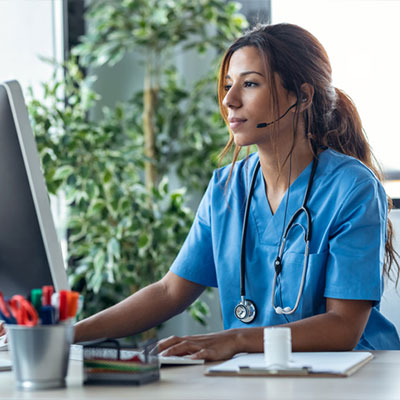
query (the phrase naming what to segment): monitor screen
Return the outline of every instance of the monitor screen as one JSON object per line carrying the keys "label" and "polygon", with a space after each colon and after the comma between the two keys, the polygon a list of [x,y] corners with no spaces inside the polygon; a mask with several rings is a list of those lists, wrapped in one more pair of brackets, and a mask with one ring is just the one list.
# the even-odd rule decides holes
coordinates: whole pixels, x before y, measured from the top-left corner
{"label": "monitor screen", "polygon": [[57,290],[69,288],[61,250],[58,240],[50,208],[50,204],[37,150],[21,88],[16,81],[11,81],[0,84],[0,289],[6,297],[15,294],[27,295],[34,288],[40,288],[44,285],[54,285]]}

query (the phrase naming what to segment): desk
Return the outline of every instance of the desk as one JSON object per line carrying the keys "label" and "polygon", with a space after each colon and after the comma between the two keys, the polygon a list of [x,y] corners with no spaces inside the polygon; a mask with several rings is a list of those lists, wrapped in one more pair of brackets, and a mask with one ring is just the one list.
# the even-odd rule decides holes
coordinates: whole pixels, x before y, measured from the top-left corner
{"label": "desk", "polygon": [[[207,365],[202,365],[178,367],[165,367],[161,369],[161,380],[155,383],[141,386],[82,386],[82,363],[77,361],[71,361],[67,381],[67,389],[31,392],[18,391],[14,388],[15,384],[12,372],[0,372],[0,399],[84,399],[88,398],[99,399],[135,399],[146,400],[165,399],[174,400],[207,399],[211,400],[226,399],[251,399],[286,400],[290,399],[303,400],[317,399],[342,400],[370,400],[400,399],[400,351],[379,351],[374,353],[375,358],[354,375],[347,378],[269,378],[247,377],[207,377],[202,374]],[[9,358],[8,352],[0,352],[0,358]]]}

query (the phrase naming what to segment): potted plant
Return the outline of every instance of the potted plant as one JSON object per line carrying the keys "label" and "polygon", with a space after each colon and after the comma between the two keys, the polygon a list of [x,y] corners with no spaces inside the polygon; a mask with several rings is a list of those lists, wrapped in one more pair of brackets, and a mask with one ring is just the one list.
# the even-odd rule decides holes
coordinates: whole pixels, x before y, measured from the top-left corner
{"label": "potted plant", "polygon": [[[201,52],[211,49],[220,56],[223,48],[246,24],[244,17],[237,13],[238,5],[220,0],[205,0],[194,2],[187,0],[127,0],[123,1],[100,0],[92,2],[87,14],[89,30],[73,53],[73,57],[62,66],[63,74],[56,71],[53,80],[44,84],[44,101],[35,100],[33,95],[29,106],[49,192],[56,193],[63,192],[68,206],[68,272],[72,286],[86,295],[83,316],[87,316],[124,298],[134,291],[162,277],[171,264],[186,236],[193,217],[192,213],[185,205],[185,189],[170,190],[167,177],[170,169],[174,168],[186,188],[203,190],[217,163],[216,155],[226,140],[226,132],[218,112],[215,86],[216,68],[214,62],[209,61],[209,70],[196,82],[189,86],[178,73],[170,57],[178,46],[181,52],[188,48]],[[132,50],[141,52],[145,66],[143,90],[133,91],[130,100],[102,110],[101,118],[93,120],[88,116],[100,97],[92,90],[93,76],[82,74],[82,65],[89,71],[91,66],[114,65]],[[202,323],[208,309],[201,301],[191,307],[191,314]],[[204,156],[211,158],[204,163]]]}

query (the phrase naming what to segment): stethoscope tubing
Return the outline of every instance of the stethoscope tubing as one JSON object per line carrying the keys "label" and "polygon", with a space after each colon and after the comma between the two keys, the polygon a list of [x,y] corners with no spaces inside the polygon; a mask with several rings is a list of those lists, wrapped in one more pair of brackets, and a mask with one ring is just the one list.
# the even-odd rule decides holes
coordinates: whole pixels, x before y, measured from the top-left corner
{"label": "stethoscope tubing", "polygon": [[[287,307],[275,307],[275,292],[278,276],[282,269],[275,269],[272,291],[272,306],[278,314],[293,314],[297,309],[299,305],[304,288],[308,268],[309,250],[309,244],[311,239],[312,225],[311,215],[307,207],[307,203],[311,188],[313,183],[314,177],[318,163],[318,158],[314,156],[312,168],[303,202],[301,206],[293,215],[289,221],[282,238],[282,242],[278,250],[278,254],[277,259],[281,260],[282,259],[285,243],[290,230],[301,213],[306,214],[307,228],[302,227],[304,232],[304,237],[306,245],[304,256],[303,270],[299,289],[295,304],[293,308]],[[247,227],[250,205],[254,190],[255,182],[260,165],[260,161],[257,162],[251,181],[249,193],[247,199],[245,210],[241,241],[240,274],[240,286],[241,302],[245,301],[245,248]]]}
{"label": "stethoscope tubing", "polygon": [[249,211],[252,197],[254,191],[255,181],[256,180],[258,171],[260,167],[260,160],[257,163],[251,179],[250,188],[246,204],[244,217],[243,221],[244,221],[242,230],[241,243],[241,253],[240,266],[241,264],[240,273],[240,293],[242,300],[245,295],[245,266],[245,255],[246,239],[247,225],[249,215]]}

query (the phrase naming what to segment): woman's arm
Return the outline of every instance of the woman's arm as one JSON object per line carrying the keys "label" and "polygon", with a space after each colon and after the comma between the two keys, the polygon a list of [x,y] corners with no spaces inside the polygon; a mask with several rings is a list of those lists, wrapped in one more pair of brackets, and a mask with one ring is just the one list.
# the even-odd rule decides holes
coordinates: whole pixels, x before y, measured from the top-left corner
{"label": "woman's arm", "polygon": [[98,339],[101,338],[115,338],[122,337],[143,331],[157,325],[171,317],[185,310],[204,290],[204,286],[194,283],[182,278],[169,271],[161,280],[139,291],[117,304],[90,317],[77,323],[75,327],[75,334],[74,341],[78,342]]}
{"label": "woman's arm", "polygon": [[[372,301],[356,300],[344,300],[327,298],[327,313],[314,316],[283,325],[291,328],[292,342],[292,351],[343,351],[353,349],[357,344],[367,323],[372,305]],[[171,337],[159,343],[159,351],[166,355],[177,355],[192,354],[192,358],[203,358],[209,360],[218,360],[227,359],[240,352],[263,352],[263,327],[234,329],[213,334],[182,337]]]}

